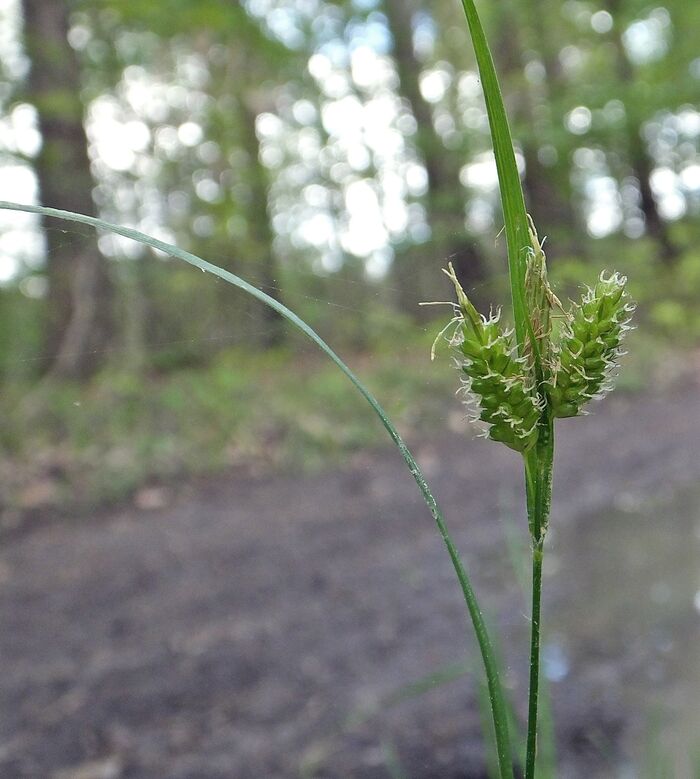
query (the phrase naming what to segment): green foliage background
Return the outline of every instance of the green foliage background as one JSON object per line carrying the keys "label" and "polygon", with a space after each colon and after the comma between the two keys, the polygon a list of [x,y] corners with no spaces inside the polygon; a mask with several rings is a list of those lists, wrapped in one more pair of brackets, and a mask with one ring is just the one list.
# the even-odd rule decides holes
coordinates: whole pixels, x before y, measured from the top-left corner
{"label": "green foliage background", "polygon": [[[8,5],[0,94],[4,125],[3,165],[37,171],[39,190],[62,170],[40,167],[38,147],[19,137],[16,117],[33,105],[34,125],[67,97],[81,105],[87,128],[95,210],[104,218],[161,234],[277,295],[359,365],[404,428],[416,436],[457,426],[463,410],[450,397],[451,376],[430,369],[427,351],[439,325],[425,318],[438,312],[416,304],[451,296],[440,269],[451,259],[474,302],[508,299],[498,194],[489,181],[489,131],[459,4],[385,0],[202,2],[175,0],[156,4],[94,0],[54,3],[67,15],[69,34],[52,42],[55,61],[75,58],[79,79],[60,92],[37,94],[24,45],[33,32]],[[16,267],[0,288],[0,375],[3,381],[0,468],[10,514],[42,483],[49,505],[83,504],[124,497],[145,482],[239,466],[280,467],[295,458],[314,468],[342,450],[375,443],[376,433],[342,383],[261,307],[206,277],[103,236],[98,243],[110,282],[99,343],[78,348],[74,372],[51,369],[62,333],[50,332],[52,305],[68,305],[53,275],[92,238],[54,224],[47,231],[49,254],[16,242],[1,250]],[[665,383],[692,369],[692,354],[700,338],[700,203],[698,6],[681,0],[652,5],[636,0],[601,1],[512,0],[482,6],[502,81],[529,207],[545,242],[553,285],[560,298],[578,298],[581,279],[592,283],[599,267],[613,268],[629,276],[631,293],[639,305],[623,386],[638,389]],[[100,110],[142,138],[124,164],[113,165],[98,132]],[[353,217],[351,190],[373,200],[387,239],[379,248],[358,252],[356,239],[370,228]],[[352,146],[327,117],[342,101],[362,127]],[[381,110],[387,111],[386,134],[377,140],[368,123]],[[592,215],[615,213],[601,233]],[[372,79],[358,67],[359,56],[370,56]]]}

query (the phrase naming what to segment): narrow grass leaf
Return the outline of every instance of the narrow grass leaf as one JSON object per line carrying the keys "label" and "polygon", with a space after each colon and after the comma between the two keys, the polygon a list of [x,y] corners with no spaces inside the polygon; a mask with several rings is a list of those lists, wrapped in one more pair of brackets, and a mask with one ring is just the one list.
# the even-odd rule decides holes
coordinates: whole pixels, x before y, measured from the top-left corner
{"label": "narrow grass leaf", "polygon": [[273,309],[303,333],[323,351],[347,377],[369,404],[399,450],[421,493],[435,521],[441,537],[447,549],[464,597],[480,649],[489,687],[494,725],[497,736],[502,779],[512,779],[512,753],[510,745],[505,701],[498,666],[478,601],[458,551],[450,535],[442,513],[415,459],[384,410],[369,390],[322,338],[305,322],[283,304],[234,274],[210,263],[189,252],[130,228],[106,222],[98,218],[58,209],[0,201],[0,209],[32,213],[88,225],[117,234],[159,250],[166,254],[212,274],[241,289]]}
{"label": "narrow grass leaf", "polygon": [[506,236],[514,322],[519,352],[523,353],[528,332],[528,319],[524,293],[525,266],[528,253],[532,251],[527,214],[510,131],[504,104],[493,60],[477,10],[473,0],[461,0],[473,44],[485,99],[498,175]]}

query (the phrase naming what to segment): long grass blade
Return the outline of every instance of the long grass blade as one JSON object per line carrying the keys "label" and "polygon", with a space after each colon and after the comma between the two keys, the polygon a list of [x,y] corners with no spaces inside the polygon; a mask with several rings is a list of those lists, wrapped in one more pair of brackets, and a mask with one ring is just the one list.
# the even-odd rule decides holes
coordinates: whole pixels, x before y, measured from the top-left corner
{"label": "long grass blade", "polygon": [[450,535],[440,508],[412,454],[382,407],[369,390],[323,339],[305,322],[283,304],[234,274],[210,263],[191,253],[133,229],[106,222],[98,218],[57,209],[0,201],[0,209],[28,212],[84,224],[114,233],[161,251],[166,254],[212,274],[246,292],[273,309],[303,333],[323,351],[347,377],[369,404],[399,450],[416,483],[431,514],[447,549],[464,597],[480,649],[487,679],[501,767],[501,779],[512,779],[512,754],[508,732],[507,711],[497,663],[490,638],[474,591],[458,551]]}
{"label": "long grass blade", "polygon": [[461,0],[466,17],[475,53],[485,99],[498,175],[505,228],[515,330],[519,351],[524,352],[529,322],[525,301],[524,288],[526,255],[532,248],[523,192],[517,167],[513,144],[504,104],[493,60],[477,10],[473,0]]}

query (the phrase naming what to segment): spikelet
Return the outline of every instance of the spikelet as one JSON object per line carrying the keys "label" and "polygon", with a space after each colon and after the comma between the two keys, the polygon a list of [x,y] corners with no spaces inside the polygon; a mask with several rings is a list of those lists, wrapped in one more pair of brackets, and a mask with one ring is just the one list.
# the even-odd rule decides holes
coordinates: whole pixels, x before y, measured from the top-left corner
{"label": "spikelet", "polygon": [[552,377],[545,388],[555,417],[571,417],[580,414],[584,405],[592,398],[602,396],[611,389],[621,350],[621,343],[626,331],[630,329],[628,325],[634,306],[625,290],[626,278],[616,273],[606,276],[602,272],[594,288],[588,288],[582,297],[580,304],[573,305],[558,348]]}
{"label": "spikelet", "polygon": [[461,368],[467,378],[467,389],[473,395],[478,407],[478,418],[489,426],[487,434],[491,439],[502,442],[516,451],[524,452],[537,442],[537,425],[541,411],[525,359],[518,358],[512,340],[512,333],[502,329],[499,324],[500,314],[492,315],[487,319],[479,314],[464,292],[450,264],[445,272],[454,284],[458,300],[457,328],[451,342],[461,353],[464,358]]}
{"label": "spikelet", "polygon": [[[539,239],[532,218],[528,215],[531,246],[527,251],[525,262],[526,271],[524,280],[525,302],[532,329],[531,337],[535,339],[540,360],[544,369],[550,368],[552,321],[552,312],[557,309],[563,310],[560,302],[549,285],[545,253]],[[530,336],[525,342],[525,353],[531,359],[533,350]]]}

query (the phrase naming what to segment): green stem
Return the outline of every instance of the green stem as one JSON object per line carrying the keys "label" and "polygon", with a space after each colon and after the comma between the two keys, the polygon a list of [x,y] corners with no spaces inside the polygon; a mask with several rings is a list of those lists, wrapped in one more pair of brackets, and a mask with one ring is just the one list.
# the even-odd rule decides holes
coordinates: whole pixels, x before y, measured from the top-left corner
{"label": "green stem", "polygon": [[529,683],[527,740],[525,770],[525,779],[534,779],[535,775],[537,748],[540,658],[542,569],[544,546],[551,504],[554,443],[553,417],[548,405],[543,412],[540,424],[540,432],[535,449],[525,455],[525,472],[529,523],[532,540],[532,596]]}
{"label": "green stem", "polygon": [[532,572],[532,602],[529,681],[528,722],[526,756],[526,779],[534,779],[537,748],[539,688],[540,650],[541,599],[543,543],[541,542],[533,547]]}
{"label": "green stem", "polygon": [[0,201],[0,209],[28,212],[84,224],[118,234],[159,250],[171,256],[212,274],[241,289],[275,310],[313,341],[336,365],[347,377],[366,400],[378,417],[402,455],[433,517],[447,549],[461,588],[478,642],[487,678],[499,763],[501,779],[513,779],[512,758],[506,706],[496,658],[476,596],[457,549],[449,534],[444,518],[422,472],[405,443],[382,407],[370,391],[321,337],[305,322],[281,303],[237,276],[177,247],[159,240],[133,229],[109,223],[97,218],[58,209]]}

